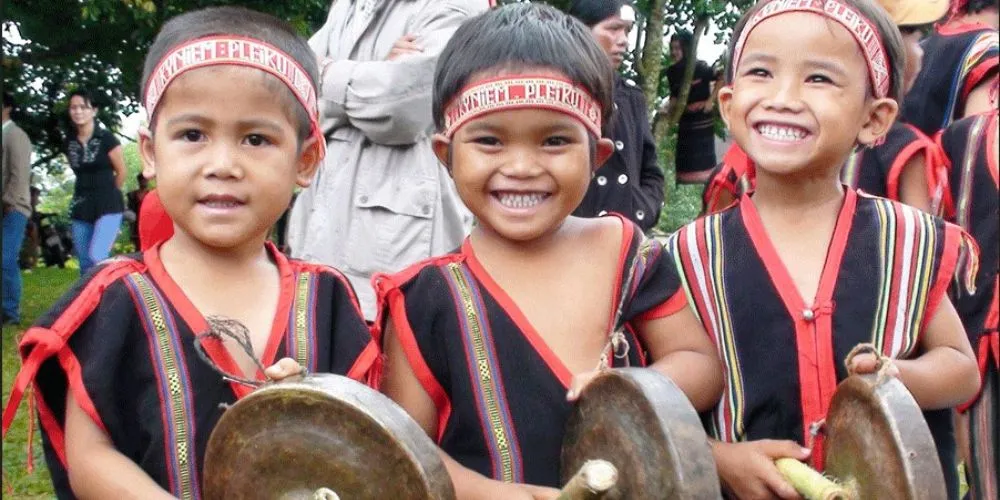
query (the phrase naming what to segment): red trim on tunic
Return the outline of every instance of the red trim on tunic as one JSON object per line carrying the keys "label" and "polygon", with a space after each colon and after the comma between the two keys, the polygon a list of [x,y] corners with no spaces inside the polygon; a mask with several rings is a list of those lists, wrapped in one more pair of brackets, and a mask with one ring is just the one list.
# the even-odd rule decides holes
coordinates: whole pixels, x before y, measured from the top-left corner
{"label": "red trim on tunic", "polygon": [[367,376],[369,372],[377,363],[381,354],[380,349],[373,339],[372,339],[355,360],[351,367],[346,374],[347,377],[366,384],[377,390],[380,381],[376,380],[369,380]]}
{"label": "red trim on tunic", "polygon": [[951,23],[936,27],[938,32],[940,35],[950,36],[980,30],[989,30],[994,29],[985,23],[975,22],[964,22],[960,23]]}
{"label": "red trim on tunic", "polygon": [[[963,240],[963,231],[960,227],[946,222],[944,234],[945,239],[944,246],[934,283],[929,291],[925,313],[918,336],[913,340],[919,343],[919,336],[936,313],[941,301],[946,299],[947,288],[954,277]],[[971,237],[967,237],[966,241],[971,245],[975,244]]]}
{"label": "red trim on tunic", "polygon": [[[516,303],[492,277],[477,258],[471,244],[471,240],[467,237],[461,248],[461,253],[466,256],[466,262],[475,278],[481,283],[508,315],[559,381],[568,389],[572,381],[573,373],[550,347],[530,322]],[[617,276],[614,289],[608,328],[612,328],[621,292],[625,264],[633,236],[634,226],[619,214],[612,214],[622,225],[622,239],[619,252]],[[610,355],[608,359],[609,367],[613,360]]]}
{"label": "red trim on tunic", "polygon": [[987,123],[984,127],[986,135],[987,146],[985,150],[985,154],[987,162],[987,169],[991,176],[996,186],[1000,187],[1000,158],[1000,145],[997,144],[998,136],[996,129],[999,126],[1000,114],[994,112]]}
{"label": "red trim on tunic", "polygon": [[[741,201],[743,220],[753,244],[762,260],[773,283],[794,322],[798,360],[800,394],[803,418],[803,443],[813,442],[812,460],[815,468],[823,470],[822,438],[818,435],[813,439],[810,434],[810,425],[824,419],[837,384],[833,347],[832,314],[834,305],[832,299],[843,256],[851,229],[857,203],[857,192],[847,188],[844,199],[830,242],[813,305],[807,307],[792,278],[768,236],[751,198]],[[812,321],[805,320],[804,314],[807,309],[813,312],[814,317]]]}
{"label": "red trim on tunic", "polygon": [[967,77],[961,93],[961,101],[963,104],[971,93],[978,85],[982,83],[985,78],[991,71],[995,71],[1000,64],[1000,56],[994,56],[986,59],[977,64],[969,73]]}
{"label": "red trim on tunic", "polygon": [[[295,283],[295,274],[287,258],[270,243],[266,242],[265,247],[274,260],[279,272],[279,300],[265,349],[260,361],[266,367],[274,364],[278,349],[283,341],[288,325],[287,320],[294,297]],[[209,331],[208,322],[166,270],[159,255],[161,244],[158,244],[143,254],[143,260],[148,266],[150,275],[162,291],[166,299],[177,311],[181,318],[196,335]],[[221,369],[231,374],[246,376],[222,342],[212,339],[206,339],[201,343],[210,359]],[[250,394],[255,389],[235,382],[230,382],[230,387],[238,399]],[[263,381],[264,374],[258,370],[253,376]]]}
{"label": "red trim on tunic", "polygon": [[919,133],[917,138],[908,144],[898,153],[890,167],[887,178],[887,197],[893,200],[900,201],[899,186],[899,182],[902,175],[910,161],[920,150],[924,150],[925,172],[925,181],[928,185],[928,191],[933,196],[931,185],[933,181],[933,177],[927,176],[928,173],[934,172],[932,162],[934,161],[930,149],[934,144],[921,133]]}
{"label": "red trim on tunic", "polygon": [[143,252],[171,238],[174,233],[173,223],[163,205],[157,190],[153,189],[143,198],[138,215],[139,225],[138,230],[139,234],[140,250]]}
{"label": "red trim on tunic", "polygon": [[649,321],[670,316],[680,311],[688,305],[687,296],[683,289],[680,289],[668,299],[661,304],[640,315],[638,319],[642,321]]}
{"label": "red trim on tunic", "polygon": [[381,276],[379,292],[380,303],[385,303],[389,310],[389,318],[392,322],[396,336],[418,381],[434,403],[438,416],[438,424],[436,442],[440,443],[452,410],[452,406],[449,397],[430,369],[423,357],[406,313],[405,297],[399,287],[390,276]]}

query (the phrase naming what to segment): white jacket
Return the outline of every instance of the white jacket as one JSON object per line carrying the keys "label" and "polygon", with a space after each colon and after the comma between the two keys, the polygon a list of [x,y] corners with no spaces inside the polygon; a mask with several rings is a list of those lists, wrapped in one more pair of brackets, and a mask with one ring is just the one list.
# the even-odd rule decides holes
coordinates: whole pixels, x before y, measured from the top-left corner
{"label": "white jacket", "polygon": [[[370,279],[375,272],[394,272],[423,259],[456,249],[471,227],[472,217],[458,197],[450,177],[433,154],[429,140],[433,132],[431,99],[434,71],[438,55],[461,22],[489,8],[489,0],[379,0],[377,10],[363,30],[350,26],[355,0],[334,1],[325,24],[309,41],[317,56],[335,61],[325,72],[320,91],[321,124],[328,139],[327,156],[311,186],[300,194],[290,216],[288,240],[295,257],[338,267],[352,282],[367,319],[374,319],[376,309]],[[395,41],[407,34],[415,34],[424,52],[385,62]]]}

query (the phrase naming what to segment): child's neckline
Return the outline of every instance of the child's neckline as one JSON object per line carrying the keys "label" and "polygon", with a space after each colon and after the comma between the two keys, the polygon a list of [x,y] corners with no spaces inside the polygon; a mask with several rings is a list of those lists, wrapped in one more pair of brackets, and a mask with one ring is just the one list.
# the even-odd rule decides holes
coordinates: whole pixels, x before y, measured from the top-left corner
{"label": "child's neckline", "polygon": [[[183,290],[167,271],[160,256],[161,242],[145,252],[143,259],[153,279],[165,295],[167,299],[195,335],[203,334],[209,330],[208,321]],[[265,248],[279,269],[279,300],[261,362],[265,366],[269,366],[276,361],[277,352],[288,326],[288,319],[292,305],[294,282],[294,272],[287,258],[270,242],[265,242]],[[245,376],[226,348],[220,342],[207,340],[202,343],[210,359],[221,369],[234,375]],[[253,391],[253,388],[234,382],[229,384],[238,399]],[[249,378],[265,380],[264,375],[259,370]]]}
{"label": "child's neckline", "polygon": [[[480,262],[472,245],[470,238],[466,237],[460,249],[460,253],[464,258],[472,274],[494,298],[503,310],[511,319],[532,347],[564,387],[568,389],[574,374],[538,332],[519,306],[493,278],[487,269]],[[619,261],[612,303],[611,316],[608,321],[608,332],[612,328],[622,288],[624,261],[628,255],[629,248],[634,237],[635,226],[620,214],[612,213],[605,216],[617,218],[622,225],[621,240],[618,257]],[[609,356],[609,367],[611,361]]]}

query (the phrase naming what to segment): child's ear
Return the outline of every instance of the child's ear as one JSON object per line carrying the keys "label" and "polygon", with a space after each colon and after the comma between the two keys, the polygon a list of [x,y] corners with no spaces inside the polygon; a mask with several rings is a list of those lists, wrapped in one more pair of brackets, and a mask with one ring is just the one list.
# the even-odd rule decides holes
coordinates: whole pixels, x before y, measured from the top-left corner
{"label": "child's ear", "polygon": [[726,85],[721,87],[718,94],[718,106],[721,117],[725,124],[728,130],[730,127],[730,117],[733,94],[733,90],[730,85]]}
{"label": "child's ear", "polygon": [[595,152],[594,164],[591,168],[595,171],[606,163],[614,153],[615,149],[614,142],[608,138],[602,138],[597,141]]}
{"label": "child's ear", "polygon": [[898,114],[898,104],[894,99],[888,98],[882,98],[872,101],[868,106],[867,117],[858,135],[857,142],[863,145],[870,145],[874,144],[881,138],[885,136],[895,121]]}
{"label": "child's ear", "polygon": [[141,127],[138,132],[139,140],[139,150],[142,162],[142,173],[145,178],[150,179],[155,179],[156,175],[154,147],[154,140],[151,131],[145,127]]}
{"label": "child's ear", "polygon": [[452,172],[451,155],[451,140],[443,134],[437,133],[432,136],[432,148],[435,155],[451,176]]}
{"label": "child's ear", "polygon": [[303,188],[310,186],[314,176],[322,160],[321,153],[322,144],[318,143],[315,136],[311,136],[307,140],[303,142],[298,160],[296,175],[296,181],[297,185]]}

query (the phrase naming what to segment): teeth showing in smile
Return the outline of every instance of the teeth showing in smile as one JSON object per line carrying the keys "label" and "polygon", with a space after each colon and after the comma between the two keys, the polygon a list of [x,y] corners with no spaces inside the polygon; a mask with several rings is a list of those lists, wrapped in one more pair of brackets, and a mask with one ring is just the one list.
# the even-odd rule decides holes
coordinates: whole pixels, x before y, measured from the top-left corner
{"label": "teeth showing in smile", "polygon": [[507,193],[501,192],[496,195],[501,204],[508,208],[521,209],[534,207],[539,204],[547,198],[549,194],[543,193]]}
{"label": "teeth showing in smile", "polygon": [[230,201],[215,200],[211,201],[206,201],[202,203],[211,208],[219,209],[223,209],[234,208],[242,204],[235,201]]}
{"label": "teeth showing in smile", "polygon": [[758,132],[767,139],[775,141],[779,141],[792,142],[804,139],[808,133],[804,130],[796,127],[781,126],[765,124],[757,127]]}

